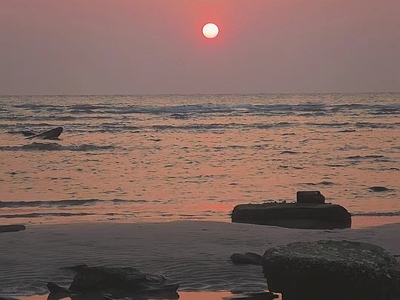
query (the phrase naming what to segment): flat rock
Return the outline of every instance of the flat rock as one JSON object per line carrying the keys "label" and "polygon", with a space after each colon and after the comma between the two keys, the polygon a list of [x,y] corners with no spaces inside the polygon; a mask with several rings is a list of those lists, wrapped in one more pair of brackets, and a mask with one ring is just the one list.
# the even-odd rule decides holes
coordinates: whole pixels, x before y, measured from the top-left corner
{"label": "flat rock", "polygon": [[13,232],[22,231],[26,229],[27,228],[23,225],[16,224],[14,225],[0,225],[0,233],[9,232]]}
{"label": "flat rock", "polygon": [[367,243],[346,241],[321,240],[314,242],[297,242],[282,246],[267,249],[263,257],[263,272],[267,281],[269,291],[282,293],[284,300],[363,300],[400,299],[400,265],[396,258],[379,246]]}
{"label": "flat rock", "polygon": [[338,229],[351,227],[351,214],[343,207],[336,204],[320,204],[298,203],[265,203],[263,204],[238,204],[233,210],[231,216],[232,222],[241,223],[245,223],[276,226],[291,228],[310,229]]}

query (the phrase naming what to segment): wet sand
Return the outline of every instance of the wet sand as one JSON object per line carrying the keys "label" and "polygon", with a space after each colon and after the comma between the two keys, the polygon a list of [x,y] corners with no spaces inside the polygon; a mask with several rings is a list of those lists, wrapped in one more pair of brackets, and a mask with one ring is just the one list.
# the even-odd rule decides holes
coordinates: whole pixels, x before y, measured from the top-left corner
{"label": "wet sand", "polygon": [[241,266],[233,265],[229,258],[235,252],[243,253],[249,251],[262,254],[267,248],[296,241],[305,241],[327,239],[361,241],[379,245],[395,255],[400,254],[400,223],[366,228],[337,230],[308,230],[290,229],[266,226],[217,222],[178,221],[165,223],[142,223],[132,224],[110,223],[89,223],[62,225],[28,226],[25,231],[0,234],[0,264],[2,268],[0,275],[0,297],[12,296],[17,297],[47,294],[46,283],[52,281],[63,286],[68,286],[73,276],[60,268],[83,263],[90,265],[127,266],[135,267],[142,271],[161,273],[180,283],[179,292],[183,300],[210,299],[220,299],[228,294],[209,294],[206,299],[200,292],[233,291],[237,290],[250,291],[267,289],[266,281],[263,276],[261,267],[245,265]]}

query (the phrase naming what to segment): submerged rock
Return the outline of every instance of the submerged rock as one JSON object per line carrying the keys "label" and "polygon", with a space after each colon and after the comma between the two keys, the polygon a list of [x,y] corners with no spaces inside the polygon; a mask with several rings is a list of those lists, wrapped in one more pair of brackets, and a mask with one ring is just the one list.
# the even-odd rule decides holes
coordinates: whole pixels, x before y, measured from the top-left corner
{"label": "submerged rock", "polygon": [[231,261],[235,264],[247,264],[258,265],[262,265],[262,262],[263,258],[261,255],[251,252],[247,252],[243,254],[239,253],[235,253],[230,256]]}
{"label": "submerged rock", "polygon": [[385,192],[390,191],[390,189],[386,187],[382,186],[374,186],[372,187],[371,187],[368,189],[372,192]]}
{"label": "submerged rock", "polygon": [[339,229],[351,227],[351,215],[345,208],[339,205],[333,204],[291,203],[265,203],[263,204],[242,204],[235,206],[232,212],[232,222],[277,226],[290,228],[309,229]]}
{"label": "submerged rock", "polygon": [[268,291],[262,291],[264,292],[242,293],[238,294],[228,297],[223,298],[223,299],[230,300],[235,300],[239,299],[248,300],[272,300],[279,297],[279,296]]}
{"label": "submerged rock", "polygon": [[16,224],[14,225],[0,225],[0,233],[9,232],[13,232],[22,231],[26,229],[27,228],[23,225]]}
{"label": "submerged rock", "polygon": [[284,300],[367,300],[400,299],[400,264],[394,257],[381,247],[371,244],[358,242],[322,240],[314,242],[297,242],[282,246],[267,249],[263,257],[263,271],[270,291],[282,293]]}
{"label": "submerged rock", "polygon": [[77,268],[73,268],[77,273],[68,289],[60,287],[53,283],[48,283],[51,298],[56,299],[58,294],[64,295],[68,294],[72,298],[86,298],[94,297],[100,299],[105,297],[116,299],[128,297],[139,297],[143,299],[149,298],[178,299],[177,290],[180,284],[174,283],[170,283],[164,276],[143,273],[136,269],[131,267],[86,267],[82,265]]}

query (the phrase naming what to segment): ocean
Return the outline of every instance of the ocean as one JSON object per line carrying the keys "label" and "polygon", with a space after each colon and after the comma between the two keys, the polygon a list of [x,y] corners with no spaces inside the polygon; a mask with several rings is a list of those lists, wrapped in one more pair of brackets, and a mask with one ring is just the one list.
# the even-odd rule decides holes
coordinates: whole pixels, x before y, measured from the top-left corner
{"label": "ocean", "polygon": [[[377,94],[265,94],[243,95],[152,95],[70,96],[0,96],[0,224],[19,223],[29,225],[92,222],[126,222],[130,223],[187,220],[198,220],[230,222],[230,213],[236,204],[281,201],[291,202],[296,200],[296,192],[302,190],[319,190],[326,197],[326,201],[342,205],[355,217],[378,217],[384,224],[400,220],[400,93],[381,93]],[[25,130],[40,132],[60,125],[65,129],[58,140],[27,139],[21,132]]]}

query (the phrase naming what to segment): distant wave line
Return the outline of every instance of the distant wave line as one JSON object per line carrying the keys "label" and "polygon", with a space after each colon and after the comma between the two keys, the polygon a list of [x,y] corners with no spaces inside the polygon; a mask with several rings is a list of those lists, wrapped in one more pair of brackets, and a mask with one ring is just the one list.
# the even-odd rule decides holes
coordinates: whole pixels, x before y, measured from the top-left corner
{"label": "distant wave line", "polygon": [[36,207],[60,207],[83,206],[88,206],[95,205],[101,203],[113,203],[114,205],[118,205],[126,203],[146,203],[149,201],[143,200],[123,200],[119,199],[109,200],[89,199],[83,200],[76,200],[73,199],[69,200],[48,200],[40,201],[42,200],[24,201],[0,201],[0,208]]}

